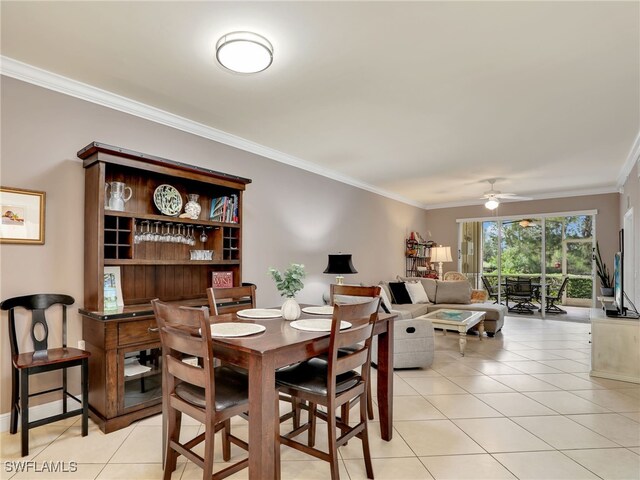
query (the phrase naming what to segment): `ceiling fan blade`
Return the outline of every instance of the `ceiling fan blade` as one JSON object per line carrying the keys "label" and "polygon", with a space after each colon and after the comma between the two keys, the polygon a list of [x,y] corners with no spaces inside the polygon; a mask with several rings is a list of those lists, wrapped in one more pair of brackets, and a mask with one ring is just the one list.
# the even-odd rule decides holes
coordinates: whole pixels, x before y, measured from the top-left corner
{"label": "ceiling fan blade", "polygon": [[530,197],[519,196],[515,194],[497,194],[496,197],[505,200],[509,201],[510,200],[534,200],[532,199],[534,198]]}

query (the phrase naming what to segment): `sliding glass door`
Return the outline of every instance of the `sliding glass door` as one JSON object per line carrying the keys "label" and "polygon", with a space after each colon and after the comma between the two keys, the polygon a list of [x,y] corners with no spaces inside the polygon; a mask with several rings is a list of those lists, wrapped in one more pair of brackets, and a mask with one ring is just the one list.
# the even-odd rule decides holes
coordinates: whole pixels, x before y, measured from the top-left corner
{"label": "sliding glass door", "polygon": [[[594,216],[592,212],[576,214],[558,214],[523,217],[509,217],[485,219],[460,220],[459,270],[466,274],[474,288],[484,288],[488,285],[498,292],[503,292],[506,278],[530,279],[536,293],[536,307],[544,312],[546,297],[558,297],[556,305],[593,306],[593,271],[592,250],[594,246]],[[568,279],[565,288],[561,290],[564,279]]]}

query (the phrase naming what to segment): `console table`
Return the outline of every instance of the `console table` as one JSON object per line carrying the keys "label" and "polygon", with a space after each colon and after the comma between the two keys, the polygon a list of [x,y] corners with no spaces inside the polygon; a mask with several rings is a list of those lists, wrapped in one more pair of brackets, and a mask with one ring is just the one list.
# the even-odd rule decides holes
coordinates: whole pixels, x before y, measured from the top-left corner
{"label": "console table", "polygon": [[640,383],[640,320],[636,319],[618,318],[607,317],[602,309],[595,308],[590,310],[591,326],[591,376],[636,383]]}

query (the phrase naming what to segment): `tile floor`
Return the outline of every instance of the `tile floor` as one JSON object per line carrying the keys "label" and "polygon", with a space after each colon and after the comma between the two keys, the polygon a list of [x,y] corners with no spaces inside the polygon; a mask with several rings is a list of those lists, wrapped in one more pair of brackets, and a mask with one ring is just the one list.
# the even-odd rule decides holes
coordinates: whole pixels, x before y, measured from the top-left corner
{"label": "tile floor", "polygon": [[[392,479],[640,479],[640,385],[589,377],[590,348],[588,324],[531,318],[507,317],[503,333],[479,342],[478,337],[469,337],[466,357],[459,356],[456,336],[436,331],[436,355],[432,369],[396,371],[395,375],[394,436],[391,442],[381,441],[378,421],[371,422],[370,436],[375,478],[379,480]],[[8,473],[6,461],[19,460],[19,437],[1,433],[2,478],[25,479],[158,479],[162,478],[160,417],[156,416],[106,436],[92,423],[88,437],[82,439],[77,419],[38,428],[31,433],[31,459],[41,466],[44,461],[73,461],[79,463],[75,473]],[[328,464],[282,446],[282,479],[328,479]],[[353,440],[341,450],[341,479],[366,479],[360,441]],[[181,462],[172,479],[201,479],[201,470],[189,463]],[[234,422],[234,433],[246,437],[247,425],[240,420]],[[187,434],[193,434],[203,427],[185,421]],[[319,440],[326,433],[326,428],[318,427]],[[230,478],[247,478],[246,470]],[[235,458],[244,453],[234,449]]]}

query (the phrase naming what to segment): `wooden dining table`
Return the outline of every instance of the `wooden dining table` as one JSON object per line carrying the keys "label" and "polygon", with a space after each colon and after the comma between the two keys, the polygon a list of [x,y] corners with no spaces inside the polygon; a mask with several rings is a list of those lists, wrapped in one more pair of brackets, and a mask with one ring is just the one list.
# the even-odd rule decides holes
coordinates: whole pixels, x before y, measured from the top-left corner
{"label": "wooden dining table", "polygon": [[[276,369],[314,357],[328,351],[330,332],[313,332],[297,330],[282,318],[262,319],[250,319],[238,317],[233,313],[233,321],[262,324],[267,328],[264,332],[246,337],[213,337],[214,355],[221,360],[247,369],[249,378],[249,479],[280,479],[280,459],[279,444],[276,440],[280,427],[279,423],[278,396],[275,379]],[[382,439],[388,441],[392,439],[393,409],[393,326],[395,315],[381,313],[375,327],[374,332],[378,339],[378,359],[372,359],[378,366],[377,399]],[[311,315],[303,313],[301,319],[321,318],[317,315]]]}

